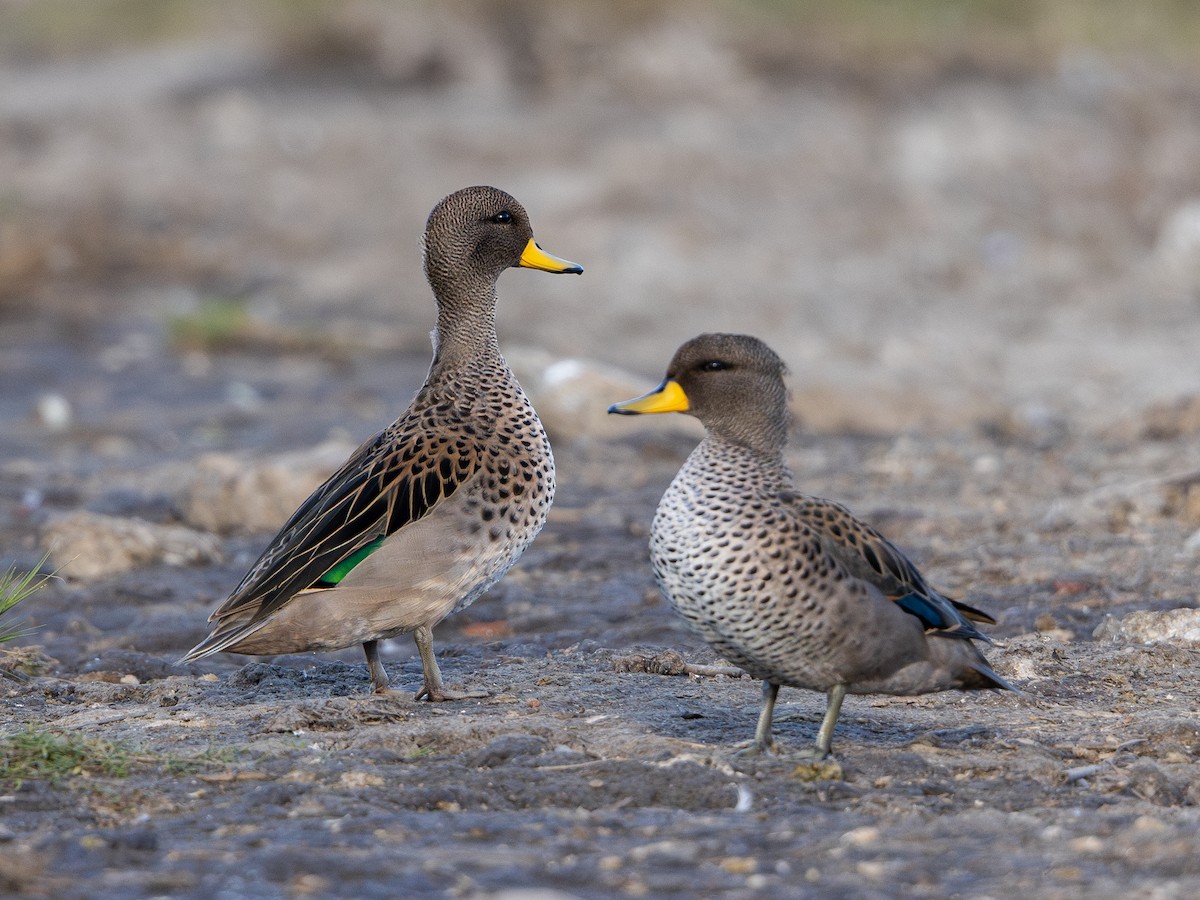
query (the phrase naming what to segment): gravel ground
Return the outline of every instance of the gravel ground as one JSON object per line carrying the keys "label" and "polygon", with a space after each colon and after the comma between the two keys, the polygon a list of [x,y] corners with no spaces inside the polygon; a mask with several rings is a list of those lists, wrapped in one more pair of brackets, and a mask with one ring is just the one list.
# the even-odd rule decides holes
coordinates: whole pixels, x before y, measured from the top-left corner
{"label": "gravel ground", "polygon": [[[51,897],[534,896],[906,896],[1191,897],[1200,894],[1200,729],[1195,621],[1200,544],[1200,217],[1200,77],[1180,64],[1067,49],[1035,64],[950,54],[923,67],[782,52],[789,31],[730,24],[707,5],[655,5],[633,24],[573,3],[544,22],[531,2],[514,25],[465,6],[441,23],[359,3],[300,45],[254,34],[66,61],[0,60],[0,410],[0,564],[35,565],[58,524],[87,512],[89,543],[55,556],[64,576],[21,606],[34,630],[0,661],[36,674],[0,683],[3,740],[50,734],[92,753],[62,777],[0,778],[0,893]],[[507,579],[436,633],[447,682],[486,688],[487,699],[433,705],[369,695],[361,652],[176,665],[268,537],[270,513],[403,407],[423,377],[433,310],[419,271],[419,228],[440,195],[471,182],[497,183],[526,203],[542,246],[588,267],[581,280],[512,272],[501,279],[500,338],[553,430],[561,487],[548,527]],[[603,407],[654,385],[676,344],[701,330],[741,330],[763,336],[789,361],[797,423],[789,456],[801,488],[845,502],[904,547],[938,586],[997,617],[989,659],[1023,693],[848,699],[835,737],[836,767],[797,766],[784,755],[745,767],[732,754],[752,735],[760,688],[748,678],[638,671],[721,664],[656,595],[645,543],[656,500],[696,439],[685,418],[606,421]],[[785,688],[775,722],[784,748],[811,742],[825,698]],[[421,670],[410,640],[385,645],[394,684],[416,688]],[[98,543],[138,522],[137,546]]]}

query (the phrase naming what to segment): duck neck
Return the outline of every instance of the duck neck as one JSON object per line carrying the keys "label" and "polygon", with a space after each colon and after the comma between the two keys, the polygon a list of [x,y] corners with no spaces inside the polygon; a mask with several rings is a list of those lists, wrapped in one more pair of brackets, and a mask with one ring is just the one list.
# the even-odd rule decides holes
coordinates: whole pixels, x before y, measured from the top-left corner
{"label": "duck neck", "polygon": [[758,414],[744,408],[731,410],[728,414],[709,414],[704,417],[704,423],[708,434],[715,440],[744,448],[763,460],[782,460],[783,451],[787,441],[788,417],[785,408],[776,409],[771,407]]}
{"label": "duck neck", "polygon": [[748,478],[758,481],[764,490],[775,491],[791,488],[793,484],[793,477],[783,458],[784,441],[759,444],[748,442],[742,437],[735,438],[710,429],[696,452],[704,459],[721,467],[730,468],[738,473],[738,478]]}
{"label": "duck neck", "polygon": [[455,284],[457,298],[445,303],[439,293],[437,323],[434,335],[434,368],[453,366],[483,359],[499,359],[500,355],[495,326],[495,315],[497,296],[494,282],[473,285]]}

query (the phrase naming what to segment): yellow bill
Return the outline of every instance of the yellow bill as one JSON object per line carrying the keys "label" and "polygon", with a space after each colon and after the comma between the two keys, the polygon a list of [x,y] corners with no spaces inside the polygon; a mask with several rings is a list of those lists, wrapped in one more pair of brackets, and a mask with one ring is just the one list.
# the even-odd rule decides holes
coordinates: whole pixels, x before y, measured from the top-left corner
{"label": "yellow bill", "polygon": [[557,257],[545,251],[531,238],[528,242],[518,262],[518,266],[559,274],[567,273],[580,275],[583,271],[583,267],[575,263]]}
{"label": "yellow bill", "polygon": [[689,402],[685,392],[676,381],[667,379],[658,388],[640,397],[612,405],[607,409],[610,414],[632,415],[653,413],[688,412]]}

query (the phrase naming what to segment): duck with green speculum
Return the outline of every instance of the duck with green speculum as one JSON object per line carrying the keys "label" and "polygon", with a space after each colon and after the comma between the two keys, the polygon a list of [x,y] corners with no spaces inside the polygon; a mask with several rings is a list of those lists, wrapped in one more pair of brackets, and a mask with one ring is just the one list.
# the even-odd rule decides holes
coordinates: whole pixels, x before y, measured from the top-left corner
{"label": "duck with green speculum", "polygon": [[534,240],[527,213],[513,197],[495,188],[478,186],[452,193],[437,204],[429,216],[424,237],[424,269],[438,305],[433,359],[427,379],[406,411],[391,425],[367,441],[295,511],[230,596],[212,615],[213,631],[183,658],[188,661],[219,652],[272,655],[363,646],[373,691],[387,693],[390,681],[379,656],[379,641],[412,632],[421,658],[425,682],[415,697],[436,701],[483,695],[446,689],[432,647],[432,629],[447,616],[471,604],[513,565],[544,525],[554,495],[555,471],[549,440],[531,404],[500,353],[495,326],[496,280],[509,267],[524,267],[555,273],[582,273],[582,267],[544,252]]}
{"label": "duck with green speculum", "polygon": [[988,614],[937,593],[897,547],[838,503],[798,493],[783,459],[789,419],[782,361],[765,343],[747,335],[705,334],[683,344],[675,354],[662,385],[645,396],[610,406],[610,414],[684,412],[699,419],[707,432],[664,493],[652,523],[650,549],[656,581],[672,605],[723,656],[763,682],[763,696],[751,754],[772,748],[772,716],[779,687],[785,685],[827,692],[827,708],[813,748],[800,756],[823,759],[831,754],[833,731],[846,693],[912,695],[952,689],[1014,689],[992,670],[972,640],[988,640],[974,623],[995,623]]}

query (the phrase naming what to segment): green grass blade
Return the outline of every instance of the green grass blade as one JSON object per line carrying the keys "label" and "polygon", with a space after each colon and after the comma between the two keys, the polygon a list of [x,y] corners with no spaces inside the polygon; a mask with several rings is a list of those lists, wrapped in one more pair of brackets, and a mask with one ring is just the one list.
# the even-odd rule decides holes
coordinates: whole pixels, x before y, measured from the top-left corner
{"label": "green grass blade", "polygon": [[56,572],[43,575],[39,573],[49,559],[48,551],[35,568],[19,576],[15,565],[9,568],[0,578],[0,644],[30,633],[32,629],[23,627],[15,623],[9,624],[2,621],[4,616],[9,613],[20,603],[40,590],[52,579],[56,577]]}

